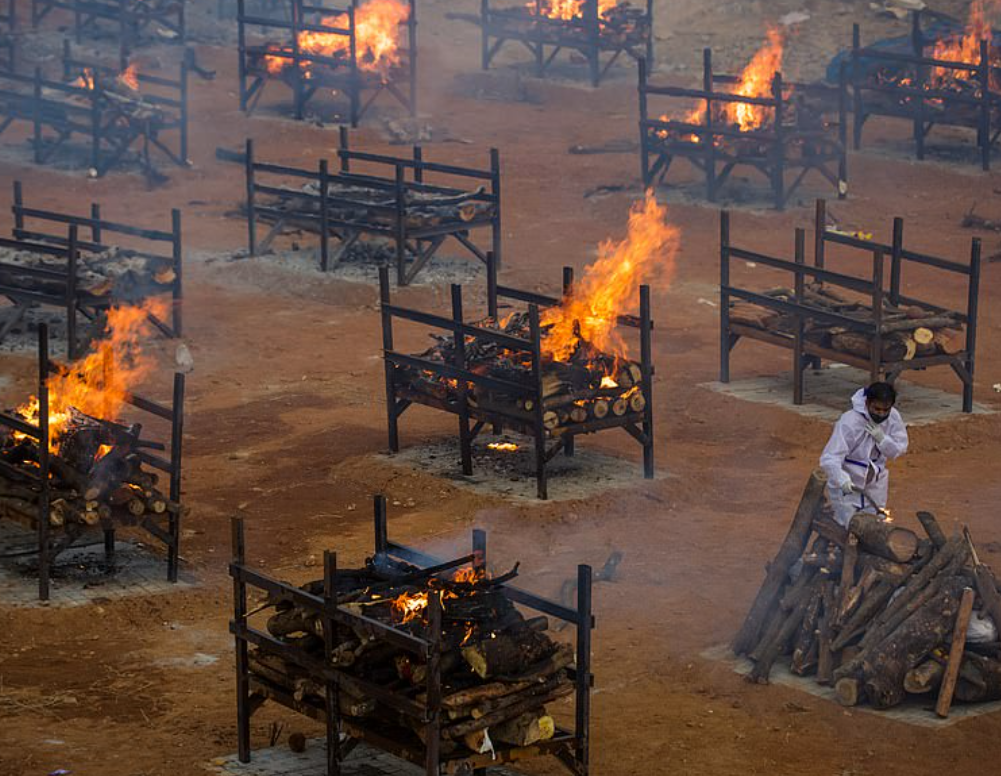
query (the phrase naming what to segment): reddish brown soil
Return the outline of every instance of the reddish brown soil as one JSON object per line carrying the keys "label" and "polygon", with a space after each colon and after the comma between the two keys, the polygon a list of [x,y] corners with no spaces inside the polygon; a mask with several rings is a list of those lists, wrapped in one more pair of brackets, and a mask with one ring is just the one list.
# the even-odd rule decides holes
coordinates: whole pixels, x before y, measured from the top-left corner
{"label": "reddish brown soil", "polygon": [[[313,283],[241,271],[235,283],[229,262],[188,261],[185,309],[188,341],[198,365],[189,382],[185,498],[191,507],[182,552],[201,586],[183,594],[109,602],[80,609],[0,610],[0,775],[45,774],[59,767],[101,776],[198,774],[209,759],[236,750],[227,571],[229,516],[247,517],[250,556],[280,577],[304,580],[324,547],[355,563],[370,549],[369,498],[380,491],[401,504],[390,509],[393,536],[439,549],[465,543],[470,525],[488,525],[497,565],[520,558],[530,586],[552,595],[577,562],[601,563],[612,546],[625,551],[621,582],[597,586],[593,760],[598,774],[812,774],[840,776],[995,772],[1001,752],[996,719],[986,715],[934,733],[834,705],[778,686],[753,686],[699,653],[728,639],[737,628],[829,431],[826,425],[779,409],[742,403],[698,387],[717,376],[717,309],[701,300],[715,301],[717,211],[701,204],[672,204],[670,213],[683,232],[673,287],[655,294],[657,463],[673,476],[581,502],[515,505],[371,461],[386,446],[375,289],[341,282]],[[553,290],[562,264],[585,265],[602,238],[621,236],[632,194],[585,200],[582,193],[600,184],[637,184],[635,155],[569,156],[567,146],[635,136],[633,72],[595,91],[578,86],[531,85],[545,100],[539,104],[476,101],[456,94],[452,75],[476,68],[478,41],[474,29],[442,18],[447,9],[473,10],[474,0],[422,2],[423,109],[430,121],[476,143],[433,146],[432,157],[479,164],[490,144],[500,147],[504,166],[506,283]],[[172,172],[171,184],[150,193],[139,178],[116,173],[99,182],[31,166],[2,166],[2,178],[22,177],[34,202],[67,208],[95,198],[119,219],[161,224],[169,206],[185,209],[185,239],[192,252],[242,247],[244,227],[223,215],[236,205],[242,186],[240,167],[215,162],[213,149],[253,136],[269,158],[310,163],[336,143],[334,131],[267,117],[247,119],[236,110],[234,52],[204,47],[200,58],[220,71],[214,83],[194,83],[193,170]],[[851,157],[851,199],[831,206],[843,221],[886,237],[892,215],[905,215],[913,241],[931,252],[965,256],[971,234],[958,229],[959,217],[975,200],[990,218],[999,178],[968,165],[918,164],[871,151]],[[935,510],[949,527],[965,521],[986,547],[1001,548],[997,518],[1000,416],[981,416],[914,430],[911,452],[894,471],[894,507],[906,523],[917,508]],[[724,66],[734,67],[758,44],[766,11],[775,17],[801,3],[672,2],[660,22],[663,60],[688,63],[690,79],[703,44],[725,51]],[[793,41],[795,76],[816,76],[831,53],[848,39],[853,15],[879,34],[907,26],[875,21],[865,4],[813,0],[804,5],[814,15]],[[977,390],[979,401],[1001,408],[991,386],[1001,380],[999,285],[995,266],[985,264]],[[793,226],[809,226],[811,210],[737,212],[733,231],[749,246],[777,253],[791,250]],[[787,354],[748,344],[738,349],[733,369],[737,377],[787,369]],[[403,444],[453,433],[451,419],[416,409],[403,422]],[[32,358],[3,356],[5,406],[31,391]],[[263,745],[272,719],[315,733],[307,721],[270,708],[254,718],[254,743]],[[960,285],[917,272],[907,280],[916,291],[940,290],[949,301],[962,299]],[[579,442],[636,459],[636,446],[623,433]],[[407,303],[442,306],[444,289],[413,288],[398,295]],[[905,127],[882,125],[867,135],[870,150],[879,136],[902,143]],[[956,392],[952,373],[931,371],[914,379]],[[189,668],[171,661],[199,652],[219,657],[213,665]],[[356,141],[370,148],[387,147],[371,126]],[[532,763],[531,772],[557,772],[554,764]]]}

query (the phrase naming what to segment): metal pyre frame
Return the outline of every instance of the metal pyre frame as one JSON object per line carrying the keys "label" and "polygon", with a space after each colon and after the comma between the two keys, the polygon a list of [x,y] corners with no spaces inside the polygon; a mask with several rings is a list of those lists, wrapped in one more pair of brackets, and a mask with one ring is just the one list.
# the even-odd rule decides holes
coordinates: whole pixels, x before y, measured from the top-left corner
{"label": "metal pyre frame", "polygon": [[[850,61],[842,67],[842,89],[847,92],[850,87],[853,118],[853,144],[856,149],[861,147],[863,127],[868,118],[874,115],[906,119],[911,122],[916,155],[919,160],[925,159],[925,140],[935,126],[950,126],[976,130],[976,143],[983,171],[990,168],[991,153],[1001,136],[1001,93],[997,86],[1001,79],[1001,69],[990,62],[991,42],[981,39],[977,62],[971,63],[935,59],[924,55],[925,48],[934,42],[926,39],[921,28],[921,11],[912,15],[911,52],[894,51],[878,47],[862,47],[859,24],[853,25],[853,42]],[[931,78],[934,70],[966,75],[965,80],[977,84],[977,90],[968,94],[935,86]]]}
{"label": "metal pyre frame", "polygon": [[[417,111],[417,37],[416,0],[407,0],[409,7],[404,45],[399,48],[400,64],[382,72],[365,69],[359,61],[356,18],[363,0],[352,0],[346,9],[307,5],[303,0],[290,0],[287,12],[280,17],[255,14],[246,9],[246,0],[238,0],[238,61],[240,109],[249,114],[253,112],[268,82],[274,80],[283,81],[293,92],[293,116],[298,120],[305,118],[305,109],[314,96],[329,90],[345,94],[349,101],[349,123],[355,128],[378,97],[385,92],[389,94],[413,117]],[[301,35],[309,33],[344,37],[348,41],[346,57],[330,56],[305,50],[301,44]],[[258,44],[248,43],[248,27],[266,32],[279,31],[286,39]],[[270,72],[265,56],[290,65],[276,73]],[[346,21],[345,27],[323,24],[324,19],[335,16]]]}
{"label": "metal pyre frame", "polygon": [[[246,558],[243,518],[232,519],[233,558],[230,567],[234,590],[234,614],[229,628],[235,637],[236,659],[239,760],[246,763],[251,760],[250,723],[252,715],[267,699],[324,723],[326,730],[327,776],[338,776],[343,758],[361,741],[424,768],[427,775],[485,773],[485,768],[540,756],[554,756],[575,776],[588,776],[590,764],[591,643],[594,620],[591,610],[592,569],[586,565],[578,565],[576,608],[557,603],[506,583],[499,588],[510,601],[576,627],[576,661],[569,671],[575,685],[575,717],[572,729],[558,727],[553,738],[525,747],[497,746],[495,753],[446,755],[439,750],[443,711],[441,705],[442,604],[437,596],[429,596],[428,617],[431,625],[429,638],[415,636],[401,628],[356,613],[338,605],[335,583],[338,563],[334,551],[324,553],[324,591],[318,596],[263,574],[250,566]],[[300,648],[281,641],[251,624],[248,589],[287,599],[321,619],[327,655],[335,645],[337,628],[351,628],[422,659],[428,666],[425,700],[415,700],[411,694],[356,677],[314,658]],[[385,497],[375,496],[375,568],[399,561],[444,573],[467,563],[486,564],[487,532],[474,529],[471,554],[448,562],[388,539]],[[265,678],[251,673],[248,648],[253,645],[304,669],[326,689],[325,703],[301,702]],[[407,730],[385,731],[340,713],[337,697],[342,686],[416,721],[424,728],[427,745]]]}
{"label": "metal pyre frame", "polygon": [[[980,238],[972,238],[969,264],[932,256],[904,247],[904,219],[894,218],[892,243],[888,245],[833,231],[826,226],[826,202],[817,201],[813,266],[806,262],[805,229],[796,229],[793,262],[734,246],[730,236],[730,213],[722,210],[720,224],[720,354],[720,382],[730,382],[730,352],[743,337],[793,350],[794,404],[803,403],[804,371],[808,366],[819,367],[822,359],[845,364],[867,371],[874,381],[883,376],[892,382],[905,370],[921,370],[935,366],[950,366],[963,383],[962,411],[973,412],[974,368],[977,337],[981,254]],[[915,355],[911,360],[887,360],[884,356],[884,338],[896,329],[893,322],[886,320],[885,305],[910,307],[932,318],[936,316],[965,327],[965,348],[954,354]],[[966,311],[957,311],[901,293],[902,276],[905,266],[926,266],[968,279]],[[731,264],[734,259],[790,273],[795,298],[786,301],[734,284],[731,280]],[[810,320],[862,334],[871,342],[868,358],[812,343],[803,330]],[[806,288],[807,279],[867,296],[870,300],[864,316],[836,312],[811,300]],[[730,300],[742,300],[793,318],[792,332],[768,330],[730,321]],[[839,245],[851,249],[852,256],[869,257],[871,273],[864,278],[827,268],[827,245]],[[890,261],[888,278],[884,260]]]}
{"label": "metal pyre frame", "polygon": [[84,34],[93,36],[110,33],[118,38],[120,56],[126,58],[137,49],[148,42],[149,38],[146,34],[151,26],[155,26],[167,32],[166,36],[154,32],[154,40],[171,42],[181,45],[186,45],[185,0],[31,0],[31,12],[32,26],[37,27],[52,11],[63,11],[71,14],[73,34],[76,42],[81,44]]}
{"label": "metal pyre frame", "polygon": [[[24,203],[22,182],[16,180],[13,185],[13,238],[0,238],[0,247],[65,260],[65,269],[31,267],[13,263],[0,262],[0,293],[13,303],[15,310],[0,329],[1,342],[32,305],[40,305],[65,308],[67,317],[67,354],[71,360],[78,354],[77,313],[92,321],[102,311],[121,301],[113,296],[96,296],[80,288],[81,254],[101,253],[114,248],[105,240],[109,234],[141,239],[144,250],[129,251],[128,256],[139,255],[171,270],[174,278],[160,290],[171,293],[171,321],[165,322],[151,314],[150,320],[163,335],[173,338],[182,336],[182,260],[181,215],[179,210],[171,210],[171,231],[148,229],[103,219],[99,203],[92,203],[89,217],[30,207]],[[169,256],[156,251],[164,242],[170,246]],[[89,231],[90,240],[83,239],[81,234]]]}
{"label": "metal pyre frame", "polygon": [[[188,76],[191,60],[190,51],[186,50],[176,80],[140,73],[136,75],[140,91],[138,97],[117,94],[112,86],[125,65],[123,60],[118,67],[79,60],[72,55],[67,42],[63,57],[63,82],[43,77],[41,68],[35,68],[32,75],[0,70],[0,135],[18,121],[31,125],[35,164],[43,164],[76,135],[86,138],[90,147],[89,160],[92,174],[101,177],[115,167],[136,143],[142,143],[138,152],[141,166],[152,183],[161,180],[163,175],[153,167],[152,154],[155,149],[175,166],[188,167]],[[173,143],[166,136],[175,135]]]}
{"label": "metal pyre frame", "polygon": [[[486,326],[465,322],[461,285],[451,285],[452,314],[450,318],[392,304],[387,271],[380,274],[380,289],[389,445],[392,452],[399,452],[399,419],[412,404],[424,405],[457,415],[463,475],[472,475],[472,442],[489,425],[496,434],[509,429],[533,438],[538,498],[548,499],[546,464],[560,452],[573,457],[576,436],[614,428],[622,428],[642,446],[644,475],[648,480],[654,477],[652,321],[649,286],[639,286],[639,316],[619,316],[617,325],[639,329],[641,389],[646,400],[643,410],[588,419],[551,428],[544,422],[549,407],[543,385],[543,354],[540,310],[560,305],[561,299],[498,285],[495,263],[488,263],[488,316],[496,322],[500,299],[527,304],[530,323],[530,338],[516,337]],[[530,379],[522,383],[478,373],[469,366],[464,342],[472,336],[513,352],[527,355],[531,362]],[[419,323],[453,336],[456,345],[453,363],[440,362],[397,351],[394,346],[394,318]],[[453,388],[443,397],[434,392],[420,390],[406,374],[406,370],[422,371],[434,380],[452,380]],[[573,268],[563,268],[563,297],[572,293]],[[490,392],[521,400],[519,404],[489,401]],[[485,394],[471,403],[471,389]]]}
{"label": "metal pyre frame", "polygon": [[[182,508],[181,497],[183,415],[185,380],[184,374],[174,373],[171,405],[166,405],[131,393],[126,399],[127,403],[138,410],[165,421],[170,424],[170,439],[165,443],[144,441],[144,448],[136,451],[143,464],[166,474],[169,479],[169,505],[163,514],[148,514],[128,520],[120,513],[100,523],[104,536],[105,559],[110,568],[114,565],[116,529],[120,526],[137,525],[164,544],[167,554],[167,579],[176,583],[178,576]],[[50,359],[48,349],[48,327],[44,323],[39,327],[38,346],[38,379],[39,425],[34,425],[9,412],[0,411],[0,427],[9,431],[22,433],[38,443],[38,468],[31,471],[0,461],[0,470],[23,481],[39,494],[37,515],[18,515],[20,521],[27,520],[34,523],[38,540],[39,600],[48,600],[50,596],[50,577],[52,564],[60,553],[68,549],[86,528],[78,523],[68,523],[59,528],[50,525],[51,502],[49,485],[51,461],[50,445],[48,377],[60,367]],[[155,454],[148,450],[169,450],[169,459]],[[58,539],[52,538],[55,533],[61,534]]]}
{"label": "metal pyre frame", "polygon": [[14,70],[16,66],[17,50],[17,42],[16,37],[18,32],[16,0],[0,0],[0,50],[0,69],[7,70]]}
{"label": "metal pyre frame", "polygon": [[[685,159],[705,176],[706,198],[712,202],[735,168],[748,167],[759,172],[770,182],[775,209],[782,210],[810,172],[816,171],[833,185],[840,199],[847,194],[847,117],[843,90],[821,84],[801,84],[784,81],[780,72],[772,78],[770,97],[747,97],[732,93],[727,87],[738,82],[738,76],[713,73],[711,49],[703,50],[703,83],[701,89],[651,85],[647,65],[641,61],[639,69],[640,157],[642,178],[645,188],[663,184],[676,157]],[[721,105],[757,106],[767,112],[769,119],[762,128],[746,130],[716,121]],[[692,100],[705,104],[698,123],[670,118],[670,112],[690,111]],[[791,184],[787,184],[786,173],[795,173]]]}
{"label": "metal pyre frame", "polygon": [[[481,0],[481,12],[477,23],[481,28],[481,66],[487,71],[499,51],[509,40],[522,43],[534,57],[537,77],[543,77],[560,52],[565,49],[578,52],[587,60],[591,84],[596,87],[623,53],[639,62],[645,60],[650,63],[654,62],[653,0],[646,0],[645,13],[634,21],[635,28],[627,32],[615,30],[598,14],[598,0],[585,0],[582,7],[582,16],[569,19],[550,18],[543,13],[543,1],[539,0],[513,7],[499,8],[491,5],[490,0]],[[611,57],[602,65],[602,55],[611,53]]]}
{"label": "metal pyre frame", "polygon": [[[327,160],[321,159],[314,171],[257,161],[251,139],[247,141],[244,159],[246,172],[248,249],[251,256],[267,250],[285,227],[308,228],[320,235],[320,267],[324,272],[335,268],[360,238],[366,235],[393,241],[397,284],[409,285],[449,238],[453,238],[478,260],[487,263],[489,253],[472,242],[470,231],[489,228],[491,235],[491,250],[499,263],[501,254],[500,162],[498,150],[490,149],[490,169],[479,169],[426,161],[421,146],[414,146],[411,158],[375,154],[349,149],[347,128],[340,128],[339,170],[331,174]],[[420,195],[482,204],[486,209],[468,221],[450,217],[438,223],[425,222],[415,213]],[[264,239],[257,240],[258,221],[272,224]],[[281,199],[293,205],[288,209],[277,207]],[[303,191],[302,184],[311,184],[315,191]],[[346,195],[336,194],[337,187],[345,187]],[[360,191],[373,199],[358,200]],[[332,252],[331,237],[340,244]],[[364,173],[357,170],[358,165],[369,165]],[[476,181],[487,184],[472,190]],[[284,187],[275,178],[286,179]]]}

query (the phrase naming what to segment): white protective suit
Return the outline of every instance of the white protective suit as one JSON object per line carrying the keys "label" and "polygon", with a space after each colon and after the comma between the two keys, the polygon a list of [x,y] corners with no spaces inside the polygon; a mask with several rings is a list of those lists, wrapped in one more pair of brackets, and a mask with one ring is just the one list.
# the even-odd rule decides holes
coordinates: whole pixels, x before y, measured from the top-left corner
{"label": "white protective suit", "polygon": [[[865,428],[872,421],[867,410],[864,389],[860,389],[852,396],[852,409],[844,413],[837,422],[820,459],[820,465],[828,475],[828,494],[838,523],[846,527],[854,514],[859,511],[874,512],[887,505],[889,474],[886,463],[901,456],[908,450],[908,436],[902,417],[896,408],[892,408],[888,417],[879,427],[886,437],[879,446]],[[843,484],[849,480],[859,492],[844,494]]]}

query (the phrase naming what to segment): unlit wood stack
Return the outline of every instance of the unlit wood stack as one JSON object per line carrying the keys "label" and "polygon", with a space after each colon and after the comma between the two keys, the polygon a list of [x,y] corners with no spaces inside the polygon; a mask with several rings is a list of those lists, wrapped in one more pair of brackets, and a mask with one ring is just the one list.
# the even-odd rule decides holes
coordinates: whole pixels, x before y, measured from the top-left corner
{"label": "unlit wood stack", "polygon": [[848,705],[866,703],[881,709],[898,705],[910,695],[939,694],[938,713],[947,715],[950,703],[1001,699],[1001,659],[999,639],[966,638],[971,612],[991,627],[991,611],[997,598],[997,583],[989,568],[978,559],[969,533],[946,538],[934,516],[923,511],[920,522],[929,538],[923,539],[911,529],[870,514],[856,514],[847,530],[833,522],[815,491],[823,477],[818,473],[811,478],[788,536],[767,571],[766,579],[732,648],[753,661],[749,679],[766,683],[776,662],[787,659],[794,674],[814,675],[819,683],[834,685],[839,702]]}

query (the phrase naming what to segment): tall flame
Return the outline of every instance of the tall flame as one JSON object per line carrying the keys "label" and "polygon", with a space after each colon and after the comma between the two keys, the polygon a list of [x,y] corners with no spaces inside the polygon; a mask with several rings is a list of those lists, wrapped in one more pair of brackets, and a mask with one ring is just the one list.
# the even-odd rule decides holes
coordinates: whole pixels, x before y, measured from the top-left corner
{"label": "tall flame", "polygon": [[618,242],[610,240],[600,243],[598,259],[586,268],[584,275],[573,287],[571,295],[559,306],[549,308],[543,313],[542,324],[551,327],[542,343],[547,355],[558,361],[569,361],[583,340],[603,352],[625,357],[627,353],[626,345],[616,332],[617,317],[633,308],[638,284],[655,282],[668,283],[672,274],[681,231],[666,222],[667,210],[658,204],[652,190],[648,190],[644,200],[633,205],[630,212],[626,239]]}
{"label": "tall flame", "polygon": [[[357,64],[360,69],[385,73],[401,64],[400,43],[400,26],[408,20],[409,6],[402,0],[369,0],[355,10],[355,31]],[[307,30],[299,32],[297,37],[299,48],[303,53],[316,56],[330,57],[350,51],[350,36],[343,34]],[[264,62],[269,73],[276,74],[292,64],[292,60],[279,56],[267,55]],[[343,13],[323,18],[320,23],[323,27],[346,30],[349,23],[348,14]],[[302,64],[309,78],[308,63]]]}
{"label": "tall flame", "polygon": [[[168,309],[166,303],[158,300],[149,300],[138,306],[113,307],[108,312],[104,338],[96,346],[95,351],[73,364],[62,367],[48,379],[50,444],[51,453],[58,452],[60,435],[70,420],[72,408],[101,419],[116,420],[133,387],[141,383],[155,367],[155,359],[142,348],[142,341],[153,332],[149,316],[163,317]],[[39,419],[39,399],[33,395],[27,403],[17,408],[17,415],[37,426]]]}
{"label": "tall flame", "polygon": [[135,63],[129,65],[123,72],[118,75],[118,79],[129,88],[134,91],[139,91],[138,71]]}
{"label": "tall flame", "polygon": [[[981,41],[992,41],[992,28],[987,16],[983,0],[974,0],[971,4],[967,24],[962,34],[941,39],[935,45],[931,52],[931,58],[946,61],[979,65]],[[971,71],[940,67],[934,67],[930,74],[932,88],[944,88],[957,82],[970,80],[975,74]],[[997,81],[996,77],[992,71],[992,81]]]}
{"label": "tall flame", "polygon": [[[538,12],[544,17],[569,21],[576,18],[583,18],[586,0],[542,0],[537,7],[535,0],[529,0],[526,6],[532,14]],[[618,5],[618,0],[597,0],[599,17],[603,16]]]}

